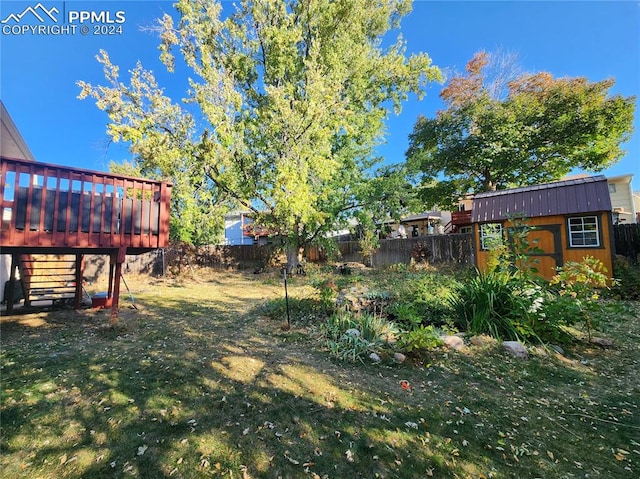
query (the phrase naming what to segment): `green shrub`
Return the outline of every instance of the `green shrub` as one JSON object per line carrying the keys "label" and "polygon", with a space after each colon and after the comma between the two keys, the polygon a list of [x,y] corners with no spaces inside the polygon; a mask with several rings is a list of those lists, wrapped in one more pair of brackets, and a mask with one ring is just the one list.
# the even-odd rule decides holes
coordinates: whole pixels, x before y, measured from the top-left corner
{"label": "green shrub", "polygon": [[[609,278],[607,269],[599,259],[587,255],[581,262],[568,262],[564,264],[550,282],[551,287],[556,287],[559,297],[558,302],[565,304],[569,313],[557,311],[564,316],[562,320],[568,324],[583,323],[586,329],[589,338],[599,315],[603,312],[603,305],[599,301],[602,291],[608,289]],[[570,301],[564,301],[560,298],[570,298]],[[614,279],[613,286],[618,283]]]}
{"label": "green shrub", "polygon": [[422,323],[423,317],[418,313],[418,309],[414,302],[410,302],[405,300],[406,301],[398,301],[392,304],[389,310],[389,317],[402,329],[414,329]]}
{"label": "green shrub", "polygon": [[439,331],[432,326],[419,326],[414,329],[400,333],[398,342],[398,346],[402,349],[408,352],[416,352],[430,350],[443,344]]}
{"label": "green shrub", "polygon": [[392,306],[389,312],[392,319],[408,329],[418,325],[450,326],[454,313],[450,304],[451,295],[460,283],[453,275],[445,274],[429,273],[423,275],[412,277],[411,281],[401,286],[398,300]]}
{"label": "green shrub", "polygon": [[610,293],[616,298],[624,300],[636,301],[640,301],[640,265],[633,265],[625,257],[616,257],[614,264],[614,277],[618,280],[611,288]]}

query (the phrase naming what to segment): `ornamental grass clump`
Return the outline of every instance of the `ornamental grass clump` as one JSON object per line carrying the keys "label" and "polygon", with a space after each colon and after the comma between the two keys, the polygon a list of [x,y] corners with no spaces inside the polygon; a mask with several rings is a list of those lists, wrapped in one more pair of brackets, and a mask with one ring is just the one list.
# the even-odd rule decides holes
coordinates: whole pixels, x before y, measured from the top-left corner
{"label": "ornamental grass clump", "polygon": [[519,283],[512,273],[502,271],[494,272],[479,272],[476,277],[471,279],[458,287],[451,300],[451,305],[456,313],[456,326],[462,330],[472,334],[486,334],[500,340],[520,340],[532,335],[532,331],[523,320],[532,306],[532,302],[530,298],[520,293]]}
{"label": "ornamental grass clump", "polygon": [[327,346],[332,356],[339,359],[353,362],[360,361],[371,353],[378,352],[389,342],[395,341],[398,331],[394,324],[377,315],[366,314],[358,315],[347,312],[333,315],[324,323],[322,330],[327,340]]}

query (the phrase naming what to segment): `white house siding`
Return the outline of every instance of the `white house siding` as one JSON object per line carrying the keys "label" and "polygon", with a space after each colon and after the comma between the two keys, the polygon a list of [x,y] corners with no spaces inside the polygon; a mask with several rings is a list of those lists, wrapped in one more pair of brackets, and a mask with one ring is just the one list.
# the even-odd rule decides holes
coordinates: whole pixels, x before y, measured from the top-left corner
{"label": "white house siding", "polygon": [[239,212],[241,213],[235,213],[225,216],[225,245],[250,245],[254,244],[254,239],[243,235],[243,226],[252,223],[251,219],[247,217],[245,213]]}
{"label": "white house siding", "polygon": [[[31,161],[35,161],[34,156],[23,138],[2,101],[0,101],[0,155],[7,158],[20,159]],[[5,282],[9,279],[11,260],[11,255],[0,254],[0,298],[4,297],[4,290]]]}
{"label": "white house siding", "polygon": [[629,224],[637,222],[636,207],[633,196],[632,183],[633,175],[624,175],[620,176],[607,178],[614,217],[618,215],[618,222],[622,224]]}

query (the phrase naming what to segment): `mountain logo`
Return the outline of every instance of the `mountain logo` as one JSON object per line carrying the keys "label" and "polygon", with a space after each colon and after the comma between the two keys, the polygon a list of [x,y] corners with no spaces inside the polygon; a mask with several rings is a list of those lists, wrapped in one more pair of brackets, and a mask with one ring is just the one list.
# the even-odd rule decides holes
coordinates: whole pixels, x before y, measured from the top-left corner
{"label": "mountain logo", "polygon": [[0,21],[0,23],[5,24],[11,22],[20,23],[24,17],[30,14],[37,19],[40,23],[44,23],[47,17],[57,24],[58,20],[55,15],[59,13],[59,10],[55,7],[48,9],[43,6],[41,2],[33,6],[29,6],[20,13],[19,14],[13,13],[9,14],[6,18]]}

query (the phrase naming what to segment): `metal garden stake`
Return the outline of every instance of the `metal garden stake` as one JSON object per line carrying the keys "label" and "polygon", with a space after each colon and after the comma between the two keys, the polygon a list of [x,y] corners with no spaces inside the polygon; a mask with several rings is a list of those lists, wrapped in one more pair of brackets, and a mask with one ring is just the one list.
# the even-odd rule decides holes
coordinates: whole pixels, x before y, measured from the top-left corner
{"label": "metal garden stake", "polygon": [[284,282],[285,292],[286,314],[287,312],[287,328],[290,328],[290,318],[289,303],[288,298],[287,277],[287,268],[286,265],[283,269]]}

